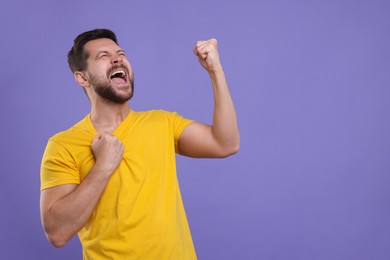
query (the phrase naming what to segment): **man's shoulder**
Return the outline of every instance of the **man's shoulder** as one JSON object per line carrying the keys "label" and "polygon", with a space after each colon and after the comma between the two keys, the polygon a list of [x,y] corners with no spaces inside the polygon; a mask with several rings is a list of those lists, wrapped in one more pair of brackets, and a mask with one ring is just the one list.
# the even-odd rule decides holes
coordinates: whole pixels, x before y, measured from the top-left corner
{"label": "man's shoulder", "polygon": [[78,122],[69,128],[65,130],[59,132],[55,134],[49,138],[49,141],[53,141],[58,143],[62,143],[77,142],[84,139],[89,139],[94,136],[93,132],[88,123],[88,116],[86,116]]}
{"label": "man's shoulder", "polygon": [[146,111],[136,112],[133,118],[134,119],[133,124],[142,127],[147,127],[155,130],[159,128],[164,129],[170,129],[179,135],[183,131],[185,127],[189,125],[189,124],[194,121],[182,116],[176,112],[165,110],[150,110]]}

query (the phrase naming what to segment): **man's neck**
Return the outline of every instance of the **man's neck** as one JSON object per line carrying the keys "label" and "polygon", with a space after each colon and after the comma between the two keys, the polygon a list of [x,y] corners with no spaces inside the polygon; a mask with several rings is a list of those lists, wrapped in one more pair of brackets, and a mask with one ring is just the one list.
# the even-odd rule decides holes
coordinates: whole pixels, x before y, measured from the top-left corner
{"label": "man's neck", "polygon": [[126,118],[128,114],[131,110],[127,101],[123,104],[118,104],[102,102],[92,104],[90,115],[92,123],[98,133],[101,133],[105,131],[109,132],[113,132],[122,122]]}

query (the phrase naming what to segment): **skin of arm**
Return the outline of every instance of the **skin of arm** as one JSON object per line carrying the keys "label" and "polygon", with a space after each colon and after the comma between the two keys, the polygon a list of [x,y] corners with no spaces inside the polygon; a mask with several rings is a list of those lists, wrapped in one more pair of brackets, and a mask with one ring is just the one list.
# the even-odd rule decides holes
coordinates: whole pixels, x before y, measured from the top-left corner
{"label": "skin of arm", "polygon": [[95,158],[95,163],[86,177],[79,185],[75,184],[66,184],[44,190],[41,193],[40,206],[42,223],[48,240],[56,247],[62,247],[85,225],[91,215],[103,192],[110,177],[118,166],[122,159],[124,148],[123,144],[114,136],[107,132],[95,137],[91,145]]}
{"label": "skin of arm", "polygon": [[213,89],[214,97],[214,105],[213,122],[212,126],[197,122],[192,123],[184,130],[179,139],[178,145],[180,154],[191,157],[219,158],[229,156],[238,152],[239,148],[240,140],[237,118],[235,108],[229,90],[224,72],[219,57],[217,39],[212,39],[205,41],[197,41],[194,52],[203,68],[209,73]]}

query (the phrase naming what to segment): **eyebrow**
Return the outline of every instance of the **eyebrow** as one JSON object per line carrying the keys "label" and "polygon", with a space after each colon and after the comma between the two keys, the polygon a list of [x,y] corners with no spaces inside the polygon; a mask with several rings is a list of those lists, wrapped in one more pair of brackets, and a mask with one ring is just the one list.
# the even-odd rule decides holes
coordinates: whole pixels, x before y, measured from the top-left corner
{"label": "eyebrow", "polygon": [[[109,54],[109,52],[105,50],[101,50],[103,51],[99,51],[96,55],[95,57],[98,58],[101,54],[105,53],[103,54]],[[122,49],[120,49],[115,52],[117,53],[125,53],[126,55],[126,51]]]}

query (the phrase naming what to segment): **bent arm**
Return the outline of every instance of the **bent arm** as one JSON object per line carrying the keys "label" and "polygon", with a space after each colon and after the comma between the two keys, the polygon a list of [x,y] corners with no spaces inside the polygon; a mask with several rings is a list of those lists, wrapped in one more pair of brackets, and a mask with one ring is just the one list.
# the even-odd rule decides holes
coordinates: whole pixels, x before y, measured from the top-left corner
{"label": "bent arm", "polygon": [[92,169],[88,175],[79,185],[73,184],[67,184],[47,189],[41,191],[40,208],[41,206],[41,217],[44,230],[49,241],[56,247],[62,247],[86,224],[100,198],[108,181],[108,177],[95,169]]}
{"label": "bent arm", "polygon": [[212,126],[197,122],[192,123],[184,130],[179,139],[178,145],[180,154],[192,157],[226,157],[239,151],[240,138],[235,107],[230,93],[224,71],[220,62],[218,52],[216,39],[203,42],[198,42],[197,46],[194,51],[198,57],[201,64],[208,72],[211,80],[214,96],[214,103],[213,122]]}
{"label": "bent arm", "polygon": [[95,163],[88,174],[80,184],[67,184],[47,189],[41,191],[40,205],[42,225],[49,241],[56,247],[61,247],[67,243],[87,222],[100,199],[103,192],[111,176],[118,166],[122,158],[124,146],[115,136],[105,133],[95,137],[92,143],[91,147],[95,157]]}

